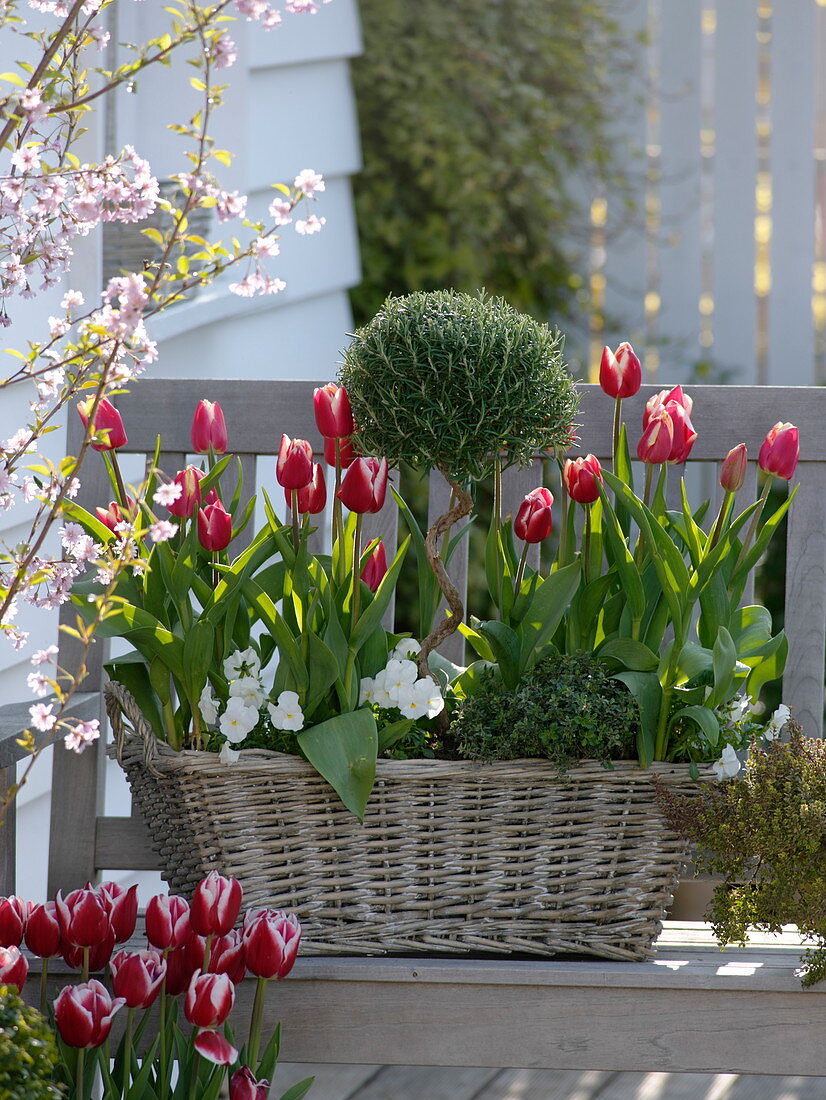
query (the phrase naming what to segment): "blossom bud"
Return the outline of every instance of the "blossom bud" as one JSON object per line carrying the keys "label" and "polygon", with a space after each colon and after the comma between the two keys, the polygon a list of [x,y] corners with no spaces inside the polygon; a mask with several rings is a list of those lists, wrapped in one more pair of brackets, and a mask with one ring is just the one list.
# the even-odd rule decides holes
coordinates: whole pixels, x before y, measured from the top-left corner
{"label": "blossom bud", "polygon": [[224,878],[216,871],[211,871],[195,888],[190,907],[190,920],[193,931],[200,935],[226,935],[233,927],[238,916],[242,899],[242,887],[236,878]]}
{"label": "blossom bud", "polygon": [[22,943],[27,921],[33,906],[16,895],[6,897],[0,897],[0,947],[18,946]]}
{"label": "blossom bud", "polygon": [[547,488],[539,487],[526,495],[521,504],[513,523],[513,531],[516,536],[527,543],[539,543],[550,535],[552,528],[552,513],[553,495]]}
{"label": "blossom bud", "polygon": [[200,505],[202,497],[200,486],[204,473],[191,465],[187,465],[184,470],[178,472],[173,479],[173,483],[181,486],[181,493],[176,500],[167,506],[169,513],[179,517],[191,517],[196,509]]}
{"label": "blossom bud", "polygon": [[[98,404],[94,416],[91,432],[93,436],[97,436],[104,441],[92,442],[91,446],[97,451],[112,450],[118,449],[126,445],[128,441],[121,415],[108,399],[102,398]],[[90,398],[78,403],[77,409],[85,428],[89,426],[89,419],[95,399]]]}
{"label": "blossom bud", "polygon": [[58,891],[55,900],[57,918],[60,926],[62,942],[66,945],[83,948],[96,946],[112,935],[109,911],[108,899],[100,895],[91,886],[69,892],[66,898]]}
{"label": "blossom bud", "polygon": [[[347,469],[358,456],[350,439],[346,438],[338,439],[339,449],[339,461],[342,469]],[[325,461],[330,467],[335,467],[336,463],[335,452],[337,439],[331,438],[324,438],[324,455]]]}
{"label": "blossom bud", "polygon": [[637,457],[642,461],[649,464],[659,464],[667,461],[671,452],[673,441],[673,423],[668,412],[663,408],[650,418],[637,447]]}
{"label": "blossom bud", "polygon": [[286,435],[282,435],[276,466],[276,478],[279,484],[287,490],[302,488],[312,481],[313,474],[313,457],[311,445],[306,440],[298,439],[291,439]]}
{"label": "blossom bud", "polygon": [[229,1084],[229,1100],[267,1100],[271,1083],[267,1080],[257,1080],[249,1067],[243,1066],[234,1073]]}
{"label": "blossom bud", "polygon": [[226,512],[221,502],[217,502],[208,505],[203,509],[199,509],[197,521],[199,542],[207,551],[219,551],[225,549],[232,538],[232,516]]}
{"label": "blossom bud", "polygon": [[166,962],[156,950],[148,949],[135,952],[120,951],[111,959],[112,984],[115,995],[123,998],[127,1007],[144,1009],[149,1007],[155,1000],[162,986],[166,973]]}
{"label": "blossom bud", "polygon": [[28,974],[28,962],[18,946],[10,946],[8,947],[0,947],[0,985],[5,985],[16,989],[20,994]]}
{"label": "blossom bud", "polygon": [[203,973],[198,969],[193,975],[187,990],[184,1006],[184,1012],[187,1020],[199,1028],[216,1028],[225,1022],[233,1006],[235,998],[235,987],[227,974]]}
{"label": "blossom bud", "polygon": [[629,342],[622,342],[614,353],[610,348],[604,347],[601,359],[599,378],[600,385],[604,392],[613,398],[623,398],[633,396],[639,391],[641,383],[641,364]]}
{"label": "blossom bud", "polygon": [[337,496],[350,511],[361,514],[379,512],[384,503],[388,478],[388,464],[386,458],[356,458],[347,470]]}
{"label": "blossom bud", "polygon": [[301,926],[295,915],[272,909],[263,909],[249,913],[244,921],[243,936],[248,971],[259,977],[280,979],[285,977],[293,967],[301,939]]}
{"label": "blossom bud", "polygon": [[761,470],[784,480],[790,480],[794,475],[799,457],[799,435],[798,428],[790,423],[778,422],[767,434],[759,452],[758,463]]}
{"label": "blossom bud", "polygon": [[383,578],[387,572],[387,563],[385,547],[381,539],[368,557],[361,574],[361,578],[372,592],[376,592]]}
{"label": "blossom bud", "polygon": [[125,1004],[122,998],[113,999],[100,981],[93,979],[88,982],[66,987],[61,991],[55,1003],[55,1022],[60,1036],[67,1045],[77,1048],[94,1048],[103,1044],[110,1033],[113,1015]]}
{"label": "blossom bud", "polygon": [[191,436],[193,451],[198,454],[208,454],[211,445],[214,454],[224,454],[227,449],[227,431],[223,412],[219,403],[202,400],[198,404],[192,421]]}
{"label": "blossom bud", "polygon": [[34,906],[28,918],[25,930],[25,944],[33,954],[43,958],[51,958],[57,956],[60,952],[60,928],[56,913],[56,907],[54,901],[48,901],[44,904]]}
{"label": "blossom bud", "polygon": [[156,895],[150,899],[146,909],[145,920],[146,935],[150,944],[161,950],[183,947],[188,943],[192,935],[189,918],[189,904],[185,898],[175,895]]}
{"label": "blossom bud", "polygon": [[570,497],[577,502],[584,504],[592,503],[599,498],[599,483],[602,479],[602,473],[600,463],[594,455],[589,454],[584,457],[566,461],[564,465],[563,476],[566,488]]}
{"label": "blossom bud", "polygon": [[341,438],[349,436],[353,432],[354,424],[348,395],[345,387],[338,387],[332,382],[323,387],[315,389],[313,397],[316,423],[321,434],[326,438]]}
{"label": "blossom bud", "polygon": [[[297,505],[299,513],[304,514],[308,513],[313,515],[321,513],[326,506],[327,496],[323,467],[319,464],[314,462],[312,479],[307,485],[296,490],[297,494]],[[291,507],[293,490],[284,489],[287,506]]]}
{"label": "blossom bud", "polygon": [[747,468],[747,449],[744,442],[729,451],[722,463],[720,475],[720,486],[728,492],[737,492],[743,485]]}

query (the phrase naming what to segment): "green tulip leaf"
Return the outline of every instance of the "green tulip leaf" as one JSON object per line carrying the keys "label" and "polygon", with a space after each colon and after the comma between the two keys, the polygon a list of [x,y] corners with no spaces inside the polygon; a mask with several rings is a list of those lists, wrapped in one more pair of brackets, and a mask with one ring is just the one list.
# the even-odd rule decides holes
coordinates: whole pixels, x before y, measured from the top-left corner
{"label": "green tulip leaf", "polygon": [[721,626],[718,631],[712,651],[712,665],[714,680],[714,688],[707,701],[707,705],[712,708],[724,702],[729,696],[737,665],[737,655],[734,643],[728,630]]}
{"label": "green tulip leaf", "polygon": [[701,731],[711,747],[717,746],[720,732],[719,723],[716,715],[708,706],[698,705],[691,705],[683,708],[675,712],[671,717],[669,723],[670,730],[676,722],[688,720],[693,722]]}
{"label": "green tulip leaf", "polygon": [[213,660],[215,641],[215,629],[207,619],[195,621],[186,633],[183,642],[183,672],[187,694],[192,704],[196,703],[207,681],[207,674]]}
{"label": "green tulip leaf", "polygon": [[615,662],[622,668],[635,671],[652,672],[658,668],[659,656],[642,643],[631,639],[615,639],[606,643],[598,650],[596,655],[601,661],[608,660]]}
{"label": "green tulip leaf", "polygon": [[415,724],[415,719],[404,719],[389,724],[381,728],[378,732],[378,751],[380,755],[388,750],[410,731]]}
{"label": "green tulip leaf", "polygon": [[[159,740],[166,741],[166,735],[161,712],[145,658],[137,651],[108,662],[103,666],[111,679],[123,685],[131,694]],[[168,682],[168,671],[165,675]]]}
{"label": "green tulip leaf", "polygon": [[516,688],[521,676],[521,648],[519,635],[504,623],[494,620],[490,620],[479,625],[479,633],[483,635],[490,644],[490,648],[500,668],[503,681],[508,688]]}
{"label": "green tulip leaf", "polygon": [[339,715],[297,734],[298,743],[309,762],[334,789],[346,807],[362,821],[375,778],[378,738],[376,721],[370,709],[363,708]]}
{"label": "green tulip leaf", "polygon": [[351,634],[350,647],[358,652],[373,632],[381,629],[381,621],[394,595],[399,573],[411,540],[409,534],[399,548],[391,564],[381,582],[369,606],[362,612]]}
{"label": "green tulip leaf", "polygon": [[640,730],[637,740],[638,757],[642,766],[646,767],[653,761],[659,717],[662,701],[662,688],[656,672],[629,671],[613,673],[613,677],[628,686],[638,705],[640,714]]}
{"label": "green tulip leaf", "polygon": [[578,560],[549,574],[537,587],[536,592],[520,626],[521,650],[519,661],[519,676],[524,675],[535,663],[543,648],[552,638],[575,594],[580,581],[581,566]]}

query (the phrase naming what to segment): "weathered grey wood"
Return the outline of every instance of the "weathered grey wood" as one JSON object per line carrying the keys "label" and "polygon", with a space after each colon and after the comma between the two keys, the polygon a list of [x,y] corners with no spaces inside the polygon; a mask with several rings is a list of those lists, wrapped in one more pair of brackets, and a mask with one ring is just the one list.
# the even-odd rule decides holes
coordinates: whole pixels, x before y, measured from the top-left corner
{"label": "weathered grey wood", "polygon": [[[497,1073],[487,1087],[474,1096],[472,1100],[519,1100],[533,1098],[544,1100],[596,1100],[608,1094],[604,1090],[617,1075],[602,1071],[591,1071],[567,1070],[558,1071],[527,1069],[512,1069]],[[629,1099],[635,1094],[628,1092]]]}
{"label": "weathered grey wood", "polygon": [[445,1069],[426,1066],[390,1066],[384,1068],[368,1083],[351,1094],[353,1100],[404,1100],[415,1097],[419,1100],[472,1100],[484,1094],[480,1091],[498,1075],[497,1070],[464,1067]]}
{"label": "weathered grey wood", "polygon": [[28,755],[28,750],[16,742],[19,736],[30,724],[29,708],[31,703],[27,701],[18,703],[8,704],[0,707],[0,767],[6,767]]}
{"label": "weathered grey wood", "polygon": [[[315,1078],[310,1094],[313,1100],[346,1100],[359,1096],[359,1087],[367,1083],[383,1071],[381,1066],[332,1066],[320,1064],[299,1064],[279,1062],[271,1084],[270,1095],[271,1100],[278,1100],[287,1089],[310,1076]],[[289,1027],[288,1021],[284,1021],[284,1026]]]}
{"label": "weathered grey wood", "polygon": [[[509,515],[515,518],[524,497],[531,491],[544,485],[542,463],[536,462],[527,467],[510,467],[502,472],[502,514],[504,519]],[[529,544],[526,564],[533,569],[538,569],[540,564],[540,543]],[[524,544],[516,539],[518,553]]]}
{"label": "weathered grey wood", "polygon": [[129,817],[100,817],[96,819],[94,862],[96,868],[129,869],[144,871],[156,871],[161,869],[160,861],[152,849],[150,836],[141,817],[134,815]]}
{"label": "weathered grey wood", "polygon": [[[16,807],[13,801],[0,821],[0,896],[9,896],[15,893],[16,875]],[[0,808],[16,780],[16,766],[12,764],[6,767],[0,767]]]}

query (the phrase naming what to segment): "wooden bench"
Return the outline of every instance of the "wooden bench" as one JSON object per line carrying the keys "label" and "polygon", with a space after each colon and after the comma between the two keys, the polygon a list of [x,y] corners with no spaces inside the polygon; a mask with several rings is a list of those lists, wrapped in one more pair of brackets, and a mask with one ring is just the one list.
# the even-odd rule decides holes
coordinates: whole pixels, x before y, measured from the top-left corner
{"label": "wooden bench", "polygon": [[[449,959],[301,959],[289,981],[280,987],[272,1012],[286,1021],[284,1056],[289,1061],[688,1071],[724,1070],[771,1074],[826,1075],[826,990],[802,991],[795,975],[800,947],[795,935],[720,953],[703,924],[668,924],[654,961],[637,964],[563,960],[544,961]],[[785,619],[790,651],[782,696],[810,736],[822,735],[826,587],[826,389],[815,388],[695,386],[694,422],[700,434],[690,460],[718,463],[732,446],[744,440],[754,461],[766,431],[779,419],[797,424],[801,434],[800,490],[788,522]],[[312,382],[143,380],[119,400],[129,436],[128,451],[151,454],[158,433],[166,446],[160,465],[171,474],[185,463],[193,405],[201,396],[220,401],[226,415],[232,448],[241,457],[248,492],[254,490],[257,455],[276,453],[282,430],[321,446],[312,415]],[[54,758],[48,891],[72,889],[103,869],[157,869],[140,818],[102,816],[101,762],[91,750],[79,758],[57,746]],[[584,386],[580,419],[583,449],[605,458],[610,448],[612,404],[595,386]],[[25,722],[27,703],[0,712],[0,768],[10,768],[20,752],[13,739]],[[92,454],[84,467],[80,500],[88,507],[106,503],[111,495],[101,462]],[[505,497],[511,507],[542,480],[539,471],[509,471]],[[78,706],[85,715],[99,707],[102,653],[97,651]],[[0,891],[13,891],[13,817],[4,827]],[[395,513],[389,507],[372,519],[368,538],[382,533],[389,551],[396,545]],[[646,387],[624,407],[631,438],[635,438],[645,400],[657,387]],[[430,515],[441,512],[448,491],[435,474],[430,489]],[[75,657],[70,640],[61,641],[61,662],[70,668]],[[79,426],[70,415],[68,451],[75,454]],[[742,500],[757,486],[753,460]],[[466,577],[467,561],[459,561],[458,574]],[[266,485],[275,481],[269,466]]]}

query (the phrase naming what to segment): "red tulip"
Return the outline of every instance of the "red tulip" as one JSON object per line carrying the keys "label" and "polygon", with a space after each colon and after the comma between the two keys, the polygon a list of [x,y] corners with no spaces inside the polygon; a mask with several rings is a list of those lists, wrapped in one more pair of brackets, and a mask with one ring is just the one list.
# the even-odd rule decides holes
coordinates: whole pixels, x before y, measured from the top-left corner
{"label": "red tulip", "polygon": [[226,512],[221,502],[217,501],[199,510],[197,520],[199,541],[206,550],[213,551],[224,550],[232,538],[232,516]]}
{"label": "red tulip", "polygon": [[643,415],[643,430],[647,427],[651,417],[673,402],[681,406],[689,417],[693,410],[693,399],[683,391],[681,385],[677,385],[670,390],[663,390],[648,399]]}
{"label": "red tulip", "polygon": [[238,985],[246,975],[246,964],[245,951],[241,931],[237,929],[233,929],[225,935],[217,937],[212,944],[209,965],[210,972],[218,974],[227,974],[230,978],[234,985]]}
{"label": "red tulip", "polygon": [[122,523],[129,523],[136,510],[136,505],[134,500],[130,497],[128,500],[128,510],[125,512],[117,502],[111,501],[107,509],[98,507],[95,509],[97,517],[110,531],[115,532],[117,526]]}
{"label": "red tulip", "polygon": [[135,952],[120,951],[111,959],[112,984],[115,995],[122,998],[128,1007],[146,1009],[153,1003],[160,990],[166,975],[167,964],[157,950],[148,949]]}
{"label": "red tulip", "polygon": [[166,955],[167,969],[166,990],[171,996],[176,996],[186,991],[194,973],[202,967],[205,953],[206,941],[203,937],[193,935],[187,944],[179,948],[170,950]]}
{"label": "red tulip", "polygon": [[671,452],[674,433],[673,424],[669,413],[663,408],[655,415],[651,416],[639,442],[637,448],[637,456],[640,460],[649,464],[659,464],[667,461]]}
{"label": "red tulip", "polygon": [[[339,446],[339,461],[342,469],[347,469],[358,456],[356,451],[350,439],[344,438],[338,440]],[[324,438],[324,457],[327,464],[332,467],[336,466],[335,453],[335,449],[336,439],[332,438]]]}
{"label": "red tulip", "polygon": [[203,973],[198,969],[193,975],[186,993],[184,1008],[186,1019],[197,1027],[206,1028],[218,1027],[226,1020],[233,1006],[235,998],[235,987],[227,974]]}
{"label": "red tulip", "polygon": [[285,977],[293,967],[301,939],[301,929],[299,921],[294,915],[271,909],[262,909],[248,913],[244,921],[243,940],[246,952],[247,968],[251,973],[259,977],[280,979]]}
{"label": "red tulip", "polygon": [[204,472],[189,464],[185,469],[176,473],[173,482],[181,487],[181,494],[177,499],[167,506],[169,512],[175,516],[188,518],[192,516],[194,512],[201,502],[202,497],[200,483],[204,476]]}
{"label": "red tulip", "polygon": [[521,504],[513,523],[513,531],[516,536],[527,543],[539,543],[550,535],[552,528],[552,513],[551,509],[554,499],[552,493],[547,488],[539,487],[526,495]]}
{"label": "red tulip", "polygon": [[182,897],[174,895],[156,895],[150,899],[146,909],[145,920],[146,935],[150,944],[161,950],[184,947],[192,937],[189,917],[189,903]]}
{"label": "red tulip", "polygon": [[[320,514],[326,506],[327,496],[324,472],[320,464],[314,463],[313,468],[312,480],[305,486],[296,490],[297,496],[298,511],[302,514]],[[292,490],[284,489],[287,506],[292,506]]]}
{"label": "red tulip", "polygon": [[345,387],[339,387],[332,382],[323,387],[315,389],[313,394],[315,419],[320,433],[326,438],[341,438],[349,436],[354,428],[353,418],[348,395]]}
{"label": "red tulip", "polygon": [[238,916],[242,899],[242,887],[236,878],[224,878],[216,871],[212,871],[195,887],[190,908],[190,920],[193,931],[200,935],[225,935],[232,929]]}
{"label": "red tulip", "polygon": [[383,542],[379,541],[367,559],[361,574],[361,578],[367,585],[370,590],[375,593],[387,571],[387,561],[385,548]]}
{"label": "red tulip", "polygon": [[243,1066],[234,1073],[229,1084],[229,1100],[268,1100],[270,1085],[268,1080],[257,1080],[248,1066]]}
{"label": "red tulip", "polygon": [[198,404],[192,421],[191,436],[193,451],[198,454],[208,454],[211,445],[214,454],[224,454],[227,449],[227,431],[224,417],[220,404],[206,400],[201,400]]}
{"label": "red tulip", "polygon": [[629,342],[622,342],[614,353],[610,348],[604,347],[600,364],[599,383],[604,392],[613,398],[623,398],[633,396],[639,391],[641,383],[641,364]]}
{"label": "red tulip", "polygon": [[379,512],[384,503],[388,478],[388,464],[386,458],[356,458],[346,471],[337,496],[350,511],[361,514]]}
{"label": "red tulip", "polygon": [[794,475],[799,457],[799,435],[798,428],[790,423],[778,422],[767,434],[759,452],[758,463],[761,470],[781,479],[790,480]]}
{"label": "red tulip", "polygon": [[728,492],[737,492],[743,485],[747,468],[747,449],[744,442],[729,451],[722,464],[720,475],[720,486]]}
{"label": "red tulip", "polygon": [[58,890],[55,900],[57,918],[60,925],[61,935],[64,945],[79,947],[92,947],[99,944],[112,934],[109,912],[108,899],[98,894],[91,886],[68,893],[66,899]]}
{"label": "red tulip", "polygon": [[[128,441],[121,415],[108,399],[103,398],[99,402],[95,411],[92,429],[92,435],[104,440],[104,442],[92,442],[91,446],[97,451],[116,450],[126,445]],[[94,402],[93,398],[78,402],[77,409],[85,428],[89,426],[89,418]]]}
{"label": "red tulip", "polygon": [[109,1035],[114,1014],[123,1006],[124,1002],[121,998],[112,999],[105,987],[98,981],[93,979],[88,982],[66,987],[61,991],[55,1003],[55,1022],[61,1037],[67,1045],[77,1048],[92,1048],[100,1046]]}
{"label": "red tulip", "polygon": [[564,465],[563,476],[566,488],[570,497],[577,502],[584,504],[592,503],[599,498],[599,484],[602,480],[602,473],[600,463],[594,455],[589,454],[584,457],[566,461]]}
{"label": "red tulip", "polygon": [[213,1030],[202,1030],[197,1034],[193,1045],[200,1055],[215,1064],[227,1066],[231,1065],[237,1061],[239,1056],[238,1050],[232,1046],[226,1038],[218,1032]]}
{"label": "red tulip", "polygon": [[25,983],[28,973],[28,962],[18,946],[11,946],[7,947],[0,947],[0,985],[5,985],[16,989],[19,994]]}
{"label": "red tulip", "polygon": [[311,445],[306,440],[298,439],[291,439],[286,435],[282,435],[276,466],[276,479],[281,486],[289,490],[302,488],[311,482],[313,475],[313,457]]}
{"label": "red tulip", "polygon": [[25,932],[25,944],[33,954],[43,958],[51,958],[57,956],[60,952],[60,928],[56,913],[56,907],[54,901],[48,901],[41,905],[37,905],[32,909],[27,922]]}
{"label": "red tulip", "polygon": [[672,463],[679,464],[686,461],[697,437],[697,433],[684,406],[674,401],[666,402],[666,409],[671,417],[673,433],[672,446],[667,460]]}
{"label": "red tulip", "polygon": [[32,903],[26,901],[15,895],[7,897],[0,897],[0,947],[18,946],[22,943],[27,921],[33,907]]}
{"label": "red tulip", "polygon": [[110,922],[116,943],[123,943],[130,939],[135,930],[138,908],[137,885],[133,885],[126,890],[114,882],[104,882],[96,888],[99,895],[103,896],[108,901]]}
{"label": "red tulip", "polygon": [[[110,961],[115,945],[114,933],[110,927],[106,935],[89,948],[89,963],[88,968],[90,972],[98,972],[103,970]],[[81,970],[84,963],[84,949],[79,946],[75,946],[61,940],[60,954],[69,967],[76,970]]]}

